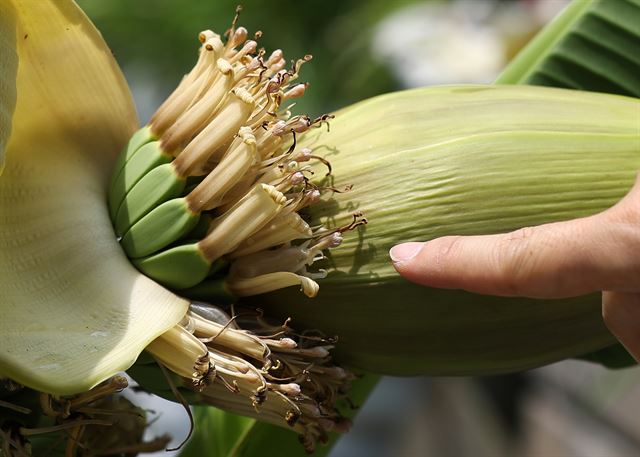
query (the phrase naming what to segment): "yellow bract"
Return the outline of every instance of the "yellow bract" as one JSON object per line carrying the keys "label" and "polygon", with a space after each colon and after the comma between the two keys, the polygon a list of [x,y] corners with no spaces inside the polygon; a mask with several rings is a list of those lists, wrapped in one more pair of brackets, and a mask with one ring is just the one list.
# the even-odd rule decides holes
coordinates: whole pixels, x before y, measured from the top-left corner
{"label": "yellow bract", "polygon": [[0,14],[0,68],[2,73],[0,76],[0,176],[4,167],[4,153],[11,129],[11,118],[15,107],[16,91],[15,85],[16,81],[17,61],[17,56],[15,48],[16,35],[15,32],[15,13],[11,5],[6,5],[2,2],[2,14]]}
{"label": "yellow bract", "polygon": [[[105,188],[115,157],[137,126],[135,111],[126,83],[99,33],[73,2],[58,0],[0,0],[2,15],[0,34],[2,58],[0,121],[0,146],[4,145],[11,106],[9,95],[14,79],[17,97],[6,150],[6,165],[0,184],[0,374],[45,392],[67,394],[84,391],[118,371],[128,368],[148,343],[180,320],[187,310],[187,303],[137,272],[125,257],[116,241],[107,212]],[[3,64],[14,48],[18,58],[17,80],[14,67]]]}

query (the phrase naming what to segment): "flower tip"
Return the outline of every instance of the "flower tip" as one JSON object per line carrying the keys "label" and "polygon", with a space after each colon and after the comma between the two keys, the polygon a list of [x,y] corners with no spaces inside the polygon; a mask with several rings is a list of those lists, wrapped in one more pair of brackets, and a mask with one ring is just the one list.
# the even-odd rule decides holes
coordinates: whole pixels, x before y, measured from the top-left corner
{"label": "flower tip", "polygon": [[200,43],[204,44],[207,40],[217,35],[212,31],[207,29],[199,33],[198,38],[200,42]]}
{"label": "flower tip", "polygon": [[301,283],[301,290],[307,297],[312,298],[316,297],[319,291],[319,285],[313,280],[307,277],[299,276]]}

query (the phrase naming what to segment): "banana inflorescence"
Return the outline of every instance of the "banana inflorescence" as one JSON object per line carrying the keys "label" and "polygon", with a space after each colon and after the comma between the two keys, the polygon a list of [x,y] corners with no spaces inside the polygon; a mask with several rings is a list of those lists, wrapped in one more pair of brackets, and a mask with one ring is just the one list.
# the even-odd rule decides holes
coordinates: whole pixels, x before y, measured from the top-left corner
{"label": "banana inflorescence", "polygon": [[[310,61],[310,55],[300,59],[287,71],[281,50],[277,50],[266,59],[254,40],[247,40],[247,30],[241,27],[231,30],[226,45],[218,35],[206,30],[199,35],[202,45],[197,63],[147,125],[134,135],[122,153],[114,173],[109,193],[110,214],[122,246],[137,268],[159,282],[175,290],[189,289],[205,281],[224,279],[227,289],[239,297],[299,284],[307,296],[314,296],[318,288],[314,281],[322,272],[308,273],[306,268],[323,255],[322,251],[341,242],[341,230],[313,229],[298,215],[299,211],[318,201],[325,190],[308,181],[313,172],[307,162],[317,159],[308,148],[296,150],[296,135],[326,122],[331,116],[322,116],[314,120],[306,116],[294,116],[281,104],[305,94],[306,84],[293,84],[303,63]],[[234,263],[246,264],[249,255],[260,268],[233,268]],[[222,271],[216,260],[232,259]],[[278,261],[259,261],[264,257]]]}
{"label": "banana inflorescence", "polygon": [[[288,70],[281,50],[277,50],[267,57],[243,27],[235,28],[235,19],[225,41],[210,30],[198,35],[202,44],[196,65],[145,126],[133,135],[118,159],[109,190],[109,212],[121,246],[137,268],[151,278],[186,297],[218,304],[231,304],[236,297],[255,295],[297,285],[308,297],[315,297],[319,288],[315,280],[324,276],[324,271],[307,271],[314,262],[325,257],[323,251],[340,245],[343,233],[367,221],[355,214],[352,222],[339,228],[310,227],[298,213],[336,190],[312,184],[312,161],[331,166],[308,148],[296,149],[296,135],[326,123],[333,116],[295,116],[282,104],[303,95],[307,85],[292,83],[309,56],[296,60]],[[181,377],[180,383],[198,392],[201,400],[297,430],[306,448],[312,450],[316,441],[326,439],[328,431],[343,429],[346,423],[334,408],[337,396],[345,392],[353,375],[330,364],[331,338],[295,334],[285,325],[267,325],[261,315],[250,320],[232,317],[211,306],[205,313],[194,305],[181,324],[152,342],[148,349],[155,361]],[[138,371],[145,386],[143,363],[138,363]]]}

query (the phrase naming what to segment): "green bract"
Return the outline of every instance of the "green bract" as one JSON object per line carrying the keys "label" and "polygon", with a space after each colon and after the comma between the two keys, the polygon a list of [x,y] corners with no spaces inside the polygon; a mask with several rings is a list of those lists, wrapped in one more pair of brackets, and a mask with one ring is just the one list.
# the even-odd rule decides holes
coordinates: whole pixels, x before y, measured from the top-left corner
{"label": "green bract", "polygon": [[602,324],[599,295],[560,300],[536,300],[482,296],[460,291],[430,289],[408,283],[395,272],[388,257],[389,248],[402,241],[431,239],[439,236],[494,233],[596,213],[614,204],[631,186],[640,164],[639,100],[618,96],[525,86],[455,86],[422,89],[385,95],[357,104],[338,113],[329,132],[310,132],[301,142],[329,159],[336,173],[332,185],[340,189],[353,184],[352,191],[336,193],[323,208],[314,209],[312,223],[324,222],[349,211],[362,211],[370,223],[347,237],[340,248],[332,250],[326,266],[330,273],[320,284],[320,293],[313,301],[282,293],[271,296],[269,311],[284,316],[294,316],[296,324],[339,335],[336,357],[344,363],[371,371],[394,374],[479,374],[522,370],[603,347],[615,341]]}

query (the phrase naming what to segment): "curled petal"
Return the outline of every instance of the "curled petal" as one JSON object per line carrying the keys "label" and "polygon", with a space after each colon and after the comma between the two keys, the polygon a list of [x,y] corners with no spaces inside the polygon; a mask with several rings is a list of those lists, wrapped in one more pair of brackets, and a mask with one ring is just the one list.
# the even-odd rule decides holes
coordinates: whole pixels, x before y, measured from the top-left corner
{"label": "curled petal", "polygon": [[[19,60],[16,83],[17,100],[6,152],[6,166],[0,181],[0,349],[0,374],[43,392],[66,394],[84,391],[121,370],[128,368],[148,343],[180,320],[187,310],[187,303],[140,274],[130,265],[116,241],[107,212],[105,190],[113,161],[137,125],[134,107],[124,79],[99,33],[73,2],[59,0],[0,0],[3,47],[12,45],[6,39],[14,28],[14,48]],[[5,15],[5,11],[15,12],[15,16]]]}

